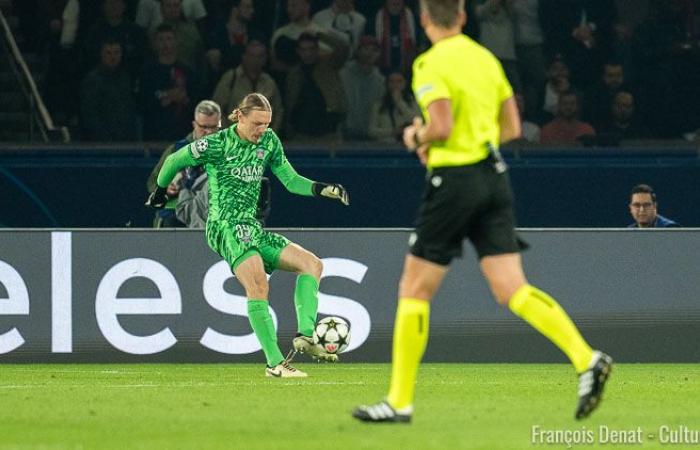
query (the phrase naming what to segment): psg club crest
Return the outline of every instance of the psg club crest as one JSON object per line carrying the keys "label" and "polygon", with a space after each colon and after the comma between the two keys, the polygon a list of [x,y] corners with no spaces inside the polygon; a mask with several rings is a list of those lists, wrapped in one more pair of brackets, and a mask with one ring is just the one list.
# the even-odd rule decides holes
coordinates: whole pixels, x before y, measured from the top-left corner
{"label": "psg club crest", "polygon": [[259,147],[258,149],[257,147],[256,154],[258,159],[264,159],[265,153],[265,148],[263,147]]}

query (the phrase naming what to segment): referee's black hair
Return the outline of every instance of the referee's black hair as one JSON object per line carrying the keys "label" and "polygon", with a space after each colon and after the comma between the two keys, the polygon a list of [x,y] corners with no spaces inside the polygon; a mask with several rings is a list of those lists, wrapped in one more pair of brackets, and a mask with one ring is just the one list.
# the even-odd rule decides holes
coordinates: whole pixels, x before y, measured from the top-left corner
{"label": "referee's black hair", "polygon": [[656,194],[652,187],[650,185],[644,184],[639,184],[635,186],[632,189],[630,196],[631,196],[638,193],[645,193],[650,195],[654,203],[657,203]]}

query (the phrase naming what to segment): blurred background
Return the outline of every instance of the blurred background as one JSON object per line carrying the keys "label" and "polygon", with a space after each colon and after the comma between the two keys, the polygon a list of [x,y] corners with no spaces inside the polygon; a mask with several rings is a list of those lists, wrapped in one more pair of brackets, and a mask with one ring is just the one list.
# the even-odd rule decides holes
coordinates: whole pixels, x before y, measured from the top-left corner
{"label": "blurred background", "polygon": [[[352,204],[349,208],[287,194],[273,176],[264,221],[272,227],[410,227],[422,189],[423,167],[402,149],[399,138],[403,126],[420,113],[411,92],[411,63],[429,44],[420,27],[418,1],[399,0],[0,0],[0,227],[129,227],[186,226],[184,222],[162,220],[144,207],[149,178],[164,151],[171,151],[217,128],[202,123],[194,110],[201,100],[210,99],[221,105],[223,126],[229,126],[226,117],[245,95],[256,90],[269,97],[273,106],[273,129],[282,137],[288,157],[299,173],[316,180],[342,183],[351,192]],[[491,50],[500,60],[515,91],[523,118],[523,139],[505,146],[504,153],[510,165],[520,227],[625,227],[632,223],[630,192],[640,182],[654,187],[660,213],[685,226],[700,225],[700,91],[700,0],[467,0],[468,21],[464,32]],[[174,195],[194,189],[192,174],[184,174],[172,188]]]}

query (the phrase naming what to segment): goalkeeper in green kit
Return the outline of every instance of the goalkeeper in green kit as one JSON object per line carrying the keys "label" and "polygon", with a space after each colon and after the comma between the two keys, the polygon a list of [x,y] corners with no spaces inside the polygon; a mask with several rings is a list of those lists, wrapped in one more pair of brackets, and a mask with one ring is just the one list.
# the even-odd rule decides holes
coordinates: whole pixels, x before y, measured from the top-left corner
{"label": "goalkeeper in green kit", "polygon": [[286,159],[279,137],[269,127],[273,113],[268,99],[257,92],[246,96],[229,117],[233,126],[193,142],[168,157],[158,175],[156,190],[149,195],[146,205],[155,208],[163,208],[167,201],[166,188],[178,172],[188,166],[204,165],[209,181],[209,210],[206,229],[207,244],[227,262],[246,292],[249,320],[267,358],[266,375],[270,377],[306,377],[306,373],[292,367],[280,351],[272,319],[268,309],[268,295],[269,287],[266,274],[278,269],[298,273],[294,297],[298,326],[298,335],[293,341],[294,350],[318,359],[335,362],[338,355],[328,353],[313,344],[312,335],[316,320],[318,301],[317,297],[322,264],[319,258],[307,250],[278,234],[265,231],[256,218],[256,209],[262,176],[267,166],[291,193],[308,196],[319,196],[349,204],[348,192],[340,185],[315,182],[299,175]]}

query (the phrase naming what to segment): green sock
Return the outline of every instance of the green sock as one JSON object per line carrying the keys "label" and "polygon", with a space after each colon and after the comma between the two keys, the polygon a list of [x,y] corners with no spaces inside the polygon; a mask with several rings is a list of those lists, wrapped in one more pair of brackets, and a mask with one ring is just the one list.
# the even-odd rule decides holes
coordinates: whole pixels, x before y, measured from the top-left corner
{"label": "green sock", "polygon": [[248,299],[247,305],[249,321],[261,345],[267,360],[268,367],[274,367],[283,361],[284,358],[277,344],[277,337],[273,322],[268,307],[268,301],[257,299]]}
{"label": "green sock", "polygon": [[298,326],[298,332],[305,336],[311,336],[315,327],[318,307],[318,283],[312,275],[306,274],[300,274],[297,279],[294,297]]}

